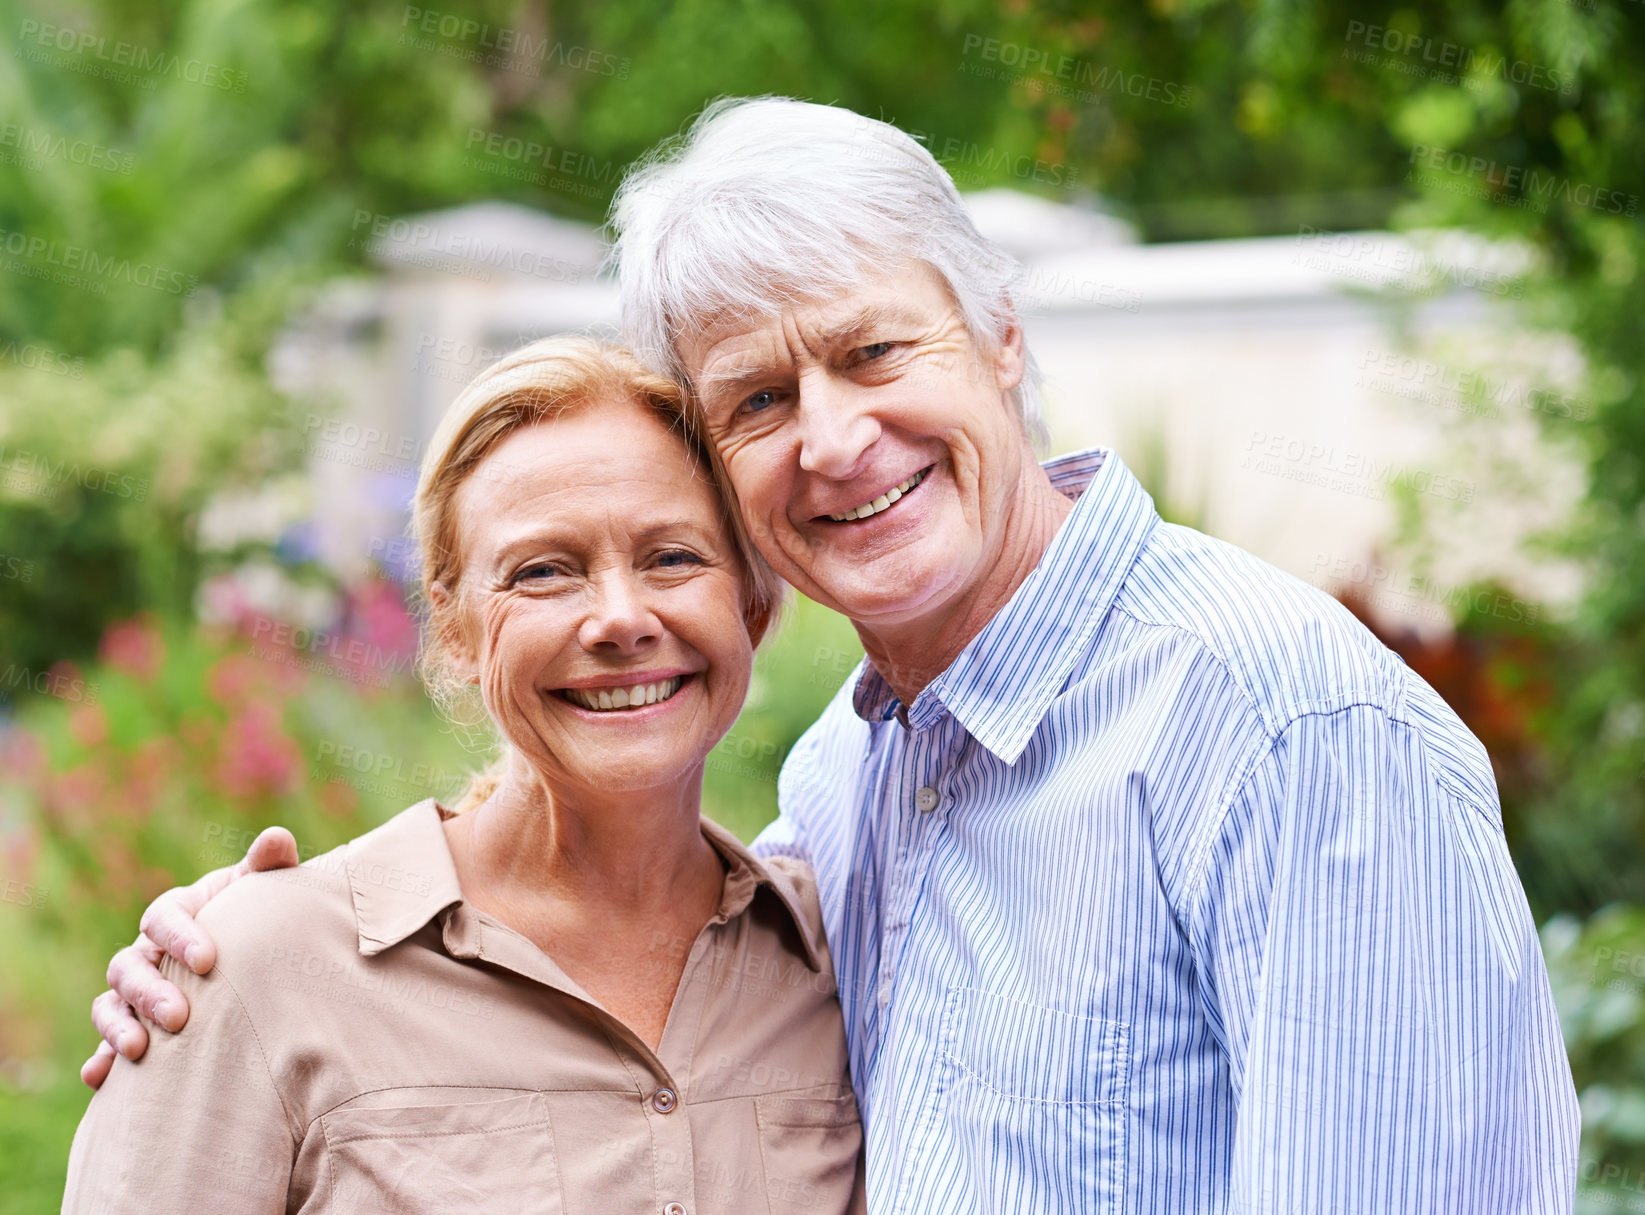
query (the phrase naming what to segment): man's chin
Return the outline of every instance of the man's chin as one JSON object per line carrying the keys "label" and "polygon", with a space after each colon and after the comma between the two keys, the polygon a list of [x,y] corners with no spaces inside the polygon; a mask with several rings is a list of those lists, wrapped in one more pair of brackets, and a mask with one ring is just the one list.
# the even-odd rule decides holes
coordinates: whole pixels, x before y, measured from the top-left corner
{"label": "man's chin", "polygon": [[853,576],[818,585],[818,593],[809,596],[870,630],[907,628],[926,622],[935,623],[949,601],[954,598],[959,581],[946,568],[930,572],[896,571],[879,578],[862,576],[865,571],[853,571]]}

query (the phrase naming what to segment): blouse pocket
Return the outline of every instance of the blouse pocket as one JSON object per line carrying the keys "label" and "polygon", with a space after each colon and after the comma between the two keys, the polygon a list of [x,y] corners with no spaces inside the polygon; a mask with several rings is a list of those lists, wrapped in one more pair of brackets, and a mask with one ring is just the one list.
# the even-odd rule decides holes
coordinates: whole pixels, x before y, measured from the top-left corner
{"label": "blouse pocket", "polygon": [[950,988],[945,999],[941,1039],[947,1082],[943,1115],[958,1141],[982,1210],[1019,1209],[1099,1215],[1123,1211],[1129,1075],[1129,1027],[1125,1023],[1077,1014],[974,988]]}
{"label": "blouse pocket", "polygon": [[802,1092],[767,1094],[754,1099],[769,1210],[774,1215],[829,1215],[862,1210],[861,1127],[854,1096],[849,1092],[837,1096]]}
{"label": "blouse pocket", "polygon": [[398,1106],[346,1107],[321,1116],[331,1171],[334,1208],[339,1211],[392,1211],[406,1215],[555,1215],[562,1210],[556,1161],[546,1102],[540,1093],[522,1093],[499,1097],[479,1097],[467,1103]]}

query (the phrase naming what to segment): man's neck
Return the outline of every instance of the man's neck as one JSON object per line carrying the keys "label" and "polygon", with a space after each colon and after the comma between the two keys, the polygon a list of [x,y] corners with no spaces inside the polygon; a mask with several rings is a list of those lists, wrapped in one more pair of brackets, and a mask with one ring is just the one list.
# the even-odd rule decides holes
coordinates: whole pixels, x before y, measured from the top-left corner
{"label": "man's neck", "polygon": [[1005,605],[1037,566],[1063,522],[1072,512],[1074,503],[1054,487],[1042,468],[1030,458],[1011,502],[1002,539],[981,583],[936,614],[893,626],[872,627],[856,623],[857,632],[871,663],[905,707],[949,666]]}

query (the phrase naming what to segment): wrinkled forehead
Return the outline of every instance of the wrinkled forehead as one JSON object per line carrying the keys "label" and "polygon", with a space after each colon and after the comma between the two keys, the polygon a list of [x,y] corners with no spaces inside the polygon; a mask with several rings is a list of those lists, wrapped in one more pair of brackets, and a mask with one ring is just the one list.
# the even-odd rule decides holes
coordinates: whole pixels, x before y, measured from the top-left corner
{"label": "wrinkled forehead", "polygon": [[958,304],[944,277],[926,263],[912,260],[890,267],[865,267],[858,280],[828,291],[806,294],[773,292],[755,305],[709,309],[683,320],[676,329],[675,352],[694,389],[701,393],[726,376],[735,376],[750,362],[764,365],[774,358],[792,356],[796,342],[815,353],[879,332],[886,327],[930,324],[956,311]]}

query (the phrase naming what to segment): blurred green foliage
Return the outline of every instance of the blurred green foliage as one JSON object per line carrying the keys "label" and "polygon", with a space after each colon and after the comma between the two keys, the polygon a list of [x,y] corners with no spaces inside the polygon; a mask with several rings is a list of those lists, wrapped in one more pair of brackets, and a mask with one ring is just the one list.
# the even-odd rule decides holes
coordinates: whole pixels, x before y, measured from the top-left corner
{"label": "blurred green foliage", "polygon": [[214,492],[232,484],[251,484],[294,461],[298,446],[287,402],[268,385],[239,327],[222,318],[185,327],[162,353],[148,357],[129,347],[116,347],[84,360],[54,359],[45,369],[0,365],[0,550],[13,564],[0,604],[0,691],[62,659],[80,657],[92,650],[108,622],[148,609],[175,621],[188,618],[202,567],[193,534],[199,510]]}
{"label": "blurred green foliage", "polygon": [[[0,3],[0,484],[0,689],[41,749],[7,757],[0,879],[49,894],[6,899],[0,953],[10,977],[0,992],[0,1209],[48,1211],[60,1193],[62,1152],[84,1099],[70,1070],[89,1042],[81,1011],[147,895],[216,861],[204,833],[286,821],[318,849],[421,796],[421,788],[331,793],[342,747],[457,769],[466,758],[410,686],[374,691],[312,673],[272,697],[257,730],[296,747],[295,783],[224,792],[217,759],[240,709],[212,697],[209,673],[235,657],[189,622],[202,567],[192,534],[203,501],[296,464],[291,405],[269,386],[262,363],[270,338],[304,288],[364,260],[361,221],[495,196],[597,221],[624,166],[718,94],[781,93],[840,103],[920,133],[966,187],[1008,185],[1118,209],[1154,240],[1451,224],[1526,243],[1538,260],[1525,285],[1524,319],[1578,340],[1595,416],[1549,437],[1579,447],[1589,475],[1583,515],[1558,541],[1593,571],[1576,618],[1527,626],[1467,616],[1452,652],[1425,655],[1426,670],[1492,748],[1514,854],[1540,920],[1561,911],[1545,934],[1588,1121],[1580,1203],[1595,1211],[1641,1194],[1645,1045],[1637,1000],[1606,968],[1644,953],[1645,853],[1645,316],[1640,287],[1645,146],[1645,6],[1629,0],[1457,0],[1369,9],[1340,0],[1151,0],[1141,5],[899,0],[740,0],[734,4],[493,0],[436,7],[370,0],[341,9],[307,0],[172,0],[160,5]],[[761,657],[751,705],[708,763],[708,810],[746,836],[772,814],[779,762],[856,657],[846,625],[803,601]],[[139,611],[164,646],[166,671],[146,681],[99,647]],[[539,173],[486,153],[494,136],[550,148]],[[153,778],[169,738],[187,760]],[[135,816],[123,795],[136,788],[158,800]],[[106,688],[100,728],[84,692]]]}

